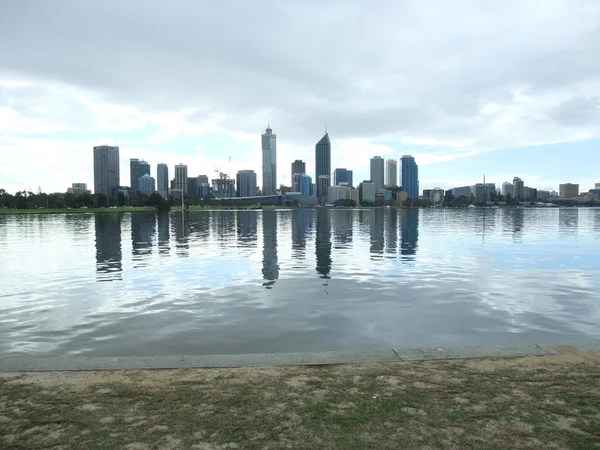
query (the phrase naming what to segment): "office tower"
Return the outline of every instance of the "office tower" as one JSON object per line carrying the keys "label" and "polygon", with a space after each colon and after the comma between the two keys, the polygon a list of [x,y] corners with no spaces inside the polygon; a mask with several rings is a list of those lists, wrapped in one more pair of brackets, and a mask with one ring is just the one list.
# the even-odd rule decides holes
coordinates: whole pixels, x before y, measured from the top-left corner
{"label": "office tower", "polygon": [[348,187],[353,187],[353,171],[343,168],[338,168],[334,170],[334,185],[338,185],[342,183],[347,183]]}
{"label": "office tower", "polygon": [[72,189],[74,190],[87,191],[87,183],[72,183]]}
{"label": "office tower", "polygon": [[209,183],[199,183],[198,192],[199,196],[204,199],[205,198],[210,197],[211,189]]}
{"label": "office tower", "polygon": [[157,166],[157,190],[160,195],[164,198],[168,198],[169,186],[169,181],[168,168],[167,164],[159,163]]}
{"label": "office tower", "polygon": [[398,186],[397,179],[398,174],[397,159],[387,159],[386,162],[385,185],[386,186],[390,187],[394,186]]}
{"label": "office tower", "polygon": [[150,165],[146,161],[137,159],[138,158],[131,158],[130,161],[130,186],[133,192],[139,192],[138,182],[139,178],[146,174],[150,175]]}
{"label": "office tower", "polygon": [[384,159],[379,156],[376,156],[370,159],[370,172],[371,180],[375,185],[377,190],[384,188]]}
{"label": "office tower", "polygon": [[600,189],[600,183],[595,183],[595,189]]}
{"label": "office tower", "polygon": [[338,200],[345,200],[346,198],[348,187],[345,185],[339,185],[335,186],[330,186],[328,189],[328,195],[327,199],[328,203],[332,204]]}
{"label": "office tower", "polygon": [[196,178],[198,179],[198,184],[200,185],[204,183],[208,184],[209,183],[209,179],[207,175],[200,175]]}
{"label": "office tower", "polygon": [[175,168],[174,189],[184,193],[182,194],[187,194],[188,180],[187,165],[181,164],[177,164],[179,165],[175,165]]}
{"label": "office tower", "polygon": [[327,197],[328,193],[328,189],[330,186],[330,177],[327,175],[319,175],[317,182],[317,196],[320,203],[324,203]]}
{"label": "office tower", "polygon": [[[327,196],[326,188],[330,186],[331,162],[331,145],[328,133],[324,133],[326,134],[319,140],[315,146],[315,161],[316,165],[315,180],[317,183],[317,197],[321,199]],[[320,184],[321,176],[326,176],[327,178],[322,180],[324,184]]]}
{"label": "office tower", "polygon": [[401,157],[401,178],[400,182],[403,189],[411,199],[418,199],[419,187],[418,170],[418,166],[416,163],[414,158],[410,155],[405,155]]}
{"label": "office tower", "polygon": [[256,196],[257,177],[256,173],[252,170],[239,170],[236,175],[237,193],[237,197],[252,197]]}
{"label": "office tower", "polygon": [[299,184],[299,188],[298,192],[299,192],[303,195],[307,196],[311,196],[313,191],[312,184],[312,178],[306,174],[302,174],[301,176],[300,174]]}
{"label": "office tower", "polygon": [[113,190],[117,189],[120,185],[119,150],[118,146],[105,146],[95,146],[93,150],[94,166],[94,191],[96,194],[101,193],[107,195],[112,195]]}
{"label": "office tower", "polygon": [[474,201],[479,204],[483,203],[485,198],[485,188],[483,184],[482,183],[478,183],[474,185],[473,185],[471,189],[471,192],[474,198]]}
{"label": "office tower", "polygon": [[376,193],[377,191],[375,183],[369,180],[367,180],[360,183],[359,188],[359,198],[360,202],[371,204],[374,204],[376,199]]}
{"label": "office tower", "polygon": [[509,196],[513,197],[513,192],[514,192],[513,188],[513,184],[508,182],[504,182],[502,185],[502,192],[501,192],[504,197]]}
{"label": "office tower", "polygon": [[578,196],[579,194],[579,184],[566,183],[564,184],[560,184],[559,187],[559,198],[574,198]]}
{"label": "office tower", "polygon": [[276,136],[273,132],[269,125],[266,130],[262,135],[262,195],[264,196],[277,194],[277,183],[276,160]]}
{"label": "office tower", "polygon": [[197,195],[198,193],[198,189],[199,185],[197,177],[188,177],[187,182],[187,194],[190,195]]}
{"label": "office tower", "polygon": [[346,190],[346,199],[354,201],[357,205],[359,202],[359,191],[358,189],[350,188]]}
{"label": "office tower", "polygon": [[291,165],[291,179],[293,180],[294,175],[297,174],[305,174],[306,172],[306,167],[305,163],[301,160],[295,160]]}
{"label": "office tower", "polygon": [[291,192],[300,192],[300,181],[302,176],[306,174],[303,173],[294,173],[292,177],[292,188]]}
{"label": "office tower", "polygon": [[524,197],[524,182],[518,177],[514,177],[513,180],[513,197],[519,199],[523,199]]}
{"label": "office tower", "polygon": [[138,191],[144,194],[149,195],[155,192],[155,179],[148,174],[143,174],[137,181]]}

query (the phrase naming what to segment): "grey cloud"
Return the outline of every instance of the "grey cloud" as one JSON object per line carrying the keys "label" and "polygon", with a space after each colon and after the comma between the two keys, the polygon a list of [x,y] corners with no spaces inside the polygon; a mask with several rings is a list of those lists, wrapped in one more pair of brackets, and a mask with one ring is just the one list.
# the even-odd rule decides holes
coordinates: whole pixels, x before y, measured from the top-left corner
{"label": "grey cloud", "polygon": [[[551,90],[569,96],[576,83],[600,81],[600,31],[597,27],[600,5],[595,1],[562,4],[558,2],[441,2],[434,8],[415,1],[373,3],[365,1],[226,1],[220,2],[174,1],[83,2],[73,0],[57,2],[4,2],[0,14],[0,71],[73,84],[100,92],[113,101],[133,105],[145,111],[155,112],[197,108],[193,121],[221,115],[223,127],[251,133],[264,126],[265,116],[277,125],[277,131],[299,144],[315,143],[325,122],[337,138],[406,135],[462,140],[484,136],[493,119],[481,116],[481,108],[488,103],[511,104],[513,90],[521,89],[534,95]],[[584,113],[564,125],[585,127],[588,123]]]}
{"label": "grey cloud", "polygon": [[600,125],[600,97],[584,98],[577,97],[569,100],[561,104],[550,112],[550,116],[559,124],[569,126],[577,126],[583,124],[588,124],[598,126]]}

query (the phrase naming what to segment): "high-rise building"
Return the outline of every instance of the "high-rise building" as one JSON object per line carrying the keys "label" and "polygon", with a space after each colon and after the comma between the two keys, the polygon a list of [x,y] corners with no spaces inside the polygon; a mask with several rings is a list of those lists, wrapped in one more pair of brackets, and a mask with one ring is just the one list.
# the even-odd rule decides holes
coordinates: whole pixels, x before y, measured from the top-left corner
{"label": "high-rise building", "polygon": [[[315,146],[315,161],[316,165],[315,180],[317,184],[317,198],[321,199],[327,197],[327,189],[330,185],[331,165],[331,143],[327,132],[320,140],[319,140]],[[327,178],[322,180],[325,184],[321,184],[320,180],[322,176],[326,176]]]}
{"label": "high-rise building", "polygon": [[398,174],[398,168],[396,159],[388,159],[386,161],[385,186],[391,187],[394,186],[398,186],[397,178]]}
{"label": "high-rise building", "polygon": [[538,189],[525,186],[523,189],[523,199],[529,201],[535,201],[537,198],[537,190]]}
{"label": "high-rise building", "polygon": [[327,199],[328,203],[332,204],[338,200],[342,200],[346,199],[346,192],[348,189],[348,187],[344,185],[337,185],[328,187],[328,195]]}
{"label": "high-rise building", "polygon": [[187,194],[188,184],[188,169],[187,165],[181,164],[177,164],[179,165],[175,165],[175,169],[174,188],[179,191],[182,191],[184,195]]}
{"label": "high-rise building", "polygon": [[600,183],[595,183],[595,189],[600,189]]}
{"label": "high-rise building", "polygon": [[485,188],[483,184],[481,183],[477,183],[471,187],[471,192],[474,198],[475,202],[480,204],[484,202],[485,196]]}
{"label": "high-rise building", "polygon": [[578,196],[579,194],[579,184],[566,183],[564,184],[560,184],[559,187],[559,198],[574,198]]}
{"label": "high-rise building", "polygon": [[275,195],[277,194],[276,145],[276,136],[273,132],[269,125],[266,130],[262,135],[262,189],[261,191],[263,196],[270,195]]}
{"label": "high-rise building", "polygon": [[384,170],[385,163],[384,159],[379,156],[376,156],[370,159],[370,172],[371,180],[375,185],[377,190],[384,188]]}
{"label": "high-rise building", "polygon": [[376,184],[369,180],[367,181],[363,181],[359,186],[359,199],[361,203],[373,204],[375,203],[377,190],[375,185]]}
{"label": "high-rise building", "polygon": [[256,196],[257,176],[254,170],[239,170],[236,175],[237,193],[236,191],[237,197],[252,197]]}
{"label": "high-rise building", "polygon": [[334,170],[334,185],[338,185],[342,183],[347,183],[348,186],[351,187],[353,186],[353,171],[343,168],[338,168]]}
{"label": "high-rise building", "polygon": [[296,173],[292,175],[292,188],[291,192],[300,192],[300,181],[302,176],[306,174],[303,173]]}
{"label": "high-rise building", "polygon": [[291,179],[293,180],[295,174],[305,174],[306,172],[306,167],[305,163],[301,160],[295,160],[291,165]]}
{"label": "high-rise building", "polygon": [[401,178],[400,182],[403,189],[411,199],[418,199],[419,188],[418,167],[414,158],[410,155],[405,155],[401,157]]}
{"label": "high-rise building", "polygon": [[307,196],[311,196],[313,194],[313,190],[312,186],[313,186],[311,177],[305,174],[301,174],[303,175],[300,175],[299,184],[299,188],[298,192],[299,192],[303,195]]}
{"label": "high-rise building", "polygon": [[164,198],[168,198],[169,186],[169,181],[168,168],[167,164],[163,163],[159,163],[157,166],[157,190],[160,195]]}
{"label": "high-rise building", "polygon": [[197,177],[188,177],[187,180],[187,191],[186,191],[188,195],[197,195],[198,193],[198,189],[199,185]]}
{"label": "high-rise building", "polygon": [[143,194],[150,195],[155,192],[155,179],[148,174],[143,174],[137,181],[138,190]]}
{"label": "high-rise building", "polygon": [[452,189],[452,193],[455,198],[464,197],[471,197],[472,193],[472,186],[463,186],[461,187],[456,187]]}
{"label": "high-rise building", "polygon": [[352,188],[348,188],[346,192],[346,199],[351,200],[353,200],[357,205],[359,202],[359,190],[357,189]]}
{"label": "high-rise building", "polygon": [[513,184],[508,182],[504,182],[502,185],[502,194],[504,197],[511,196],[511,198],[514,194],[512,193],[514,192],[513,188]]}
{"label": "high-rise building", "polygon": [[138,182],[139,178],[146,174],[150,175],[150,165],[146,161],[137,159],[138,158],[131,158],[130,161],[130,186],[133,192],[137,192],[141,191],[138,186]]}
{"label": "high-rise building", "polygon": [[523,180],[518,177],[514,177],[513,180],[513,197],[517,199],[524,199],[524,184]]}
{"label": "high-rise building", "polygon": [[95,146],[93,150],[94,166],[94,191],[96,194],[101,193],[107,195],[111,195],[113,191],[120,186],[119,150],[119,146],[110,146],[105,145],[101,146]]}
{"label": "high-rise building", "polygon": [[209,179],[207,175],[200,175],[196,178],[198,179],[198,183],[199,185],[204,183],[208,184],[209,183]]}
{"label": "high-rise building", "polygon": [[326,199],[328,194],[328,190],[330,186],[330,177],[327,175],[319,175],[317,182],[317,196],[320,203],[324,203]]}

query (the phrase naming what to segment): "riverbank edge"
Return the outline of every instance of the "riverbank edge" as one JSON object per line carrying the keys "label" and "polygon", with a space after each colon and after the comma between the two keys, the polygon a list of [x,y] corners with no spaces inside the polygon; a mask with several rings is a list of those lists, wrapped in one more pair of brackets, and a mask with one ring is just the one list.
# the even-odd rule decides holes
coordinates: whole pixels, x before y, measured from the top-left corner
{"label": "riverbank edge", "polygon": [[571,351],[584,352],[600,352],[600,341],[558,344],[534,344],[463,347],[403,348],[376,350],[312,352],[304,353],[280,353],[212,355],[140,356],[118,357],[72,357],[50,358],[29,358],[7,357],[0,358],[0,372],[84,371],[105,370],[220,368],[245,367],[329,365],[341,364],[447,360],[485,358],[509,358],[531,356],[545,356],[561,354],[563,349],[567,348]]}

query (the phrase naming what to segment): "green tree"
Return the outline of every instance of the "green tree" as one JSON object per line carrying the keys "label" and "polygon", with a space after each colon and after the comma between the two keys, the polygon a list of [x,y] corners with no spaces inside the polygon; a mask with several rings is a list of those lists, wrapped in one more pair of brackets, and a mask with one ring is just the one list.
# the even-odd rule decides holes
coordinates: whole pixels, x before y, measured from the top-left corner
{"label": "green tree", "polygon": [[408,197],[404,200],[403,205],[403,206],[408,207],[412,206],[413,202],[413,199],[410,197]]}

